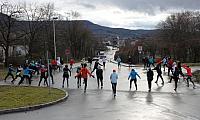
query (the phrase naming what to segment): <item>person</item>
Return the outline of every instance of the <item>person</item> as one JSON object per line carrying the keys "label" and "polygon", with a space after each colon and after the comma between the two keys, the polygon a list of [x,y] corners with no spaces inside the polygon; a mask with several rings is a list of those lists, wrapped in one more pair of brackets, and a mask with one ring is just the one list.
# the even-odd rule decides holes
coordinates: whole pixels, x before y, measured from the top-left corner
{"label": "person", "polygon": [[34,64],[36,65],[36,69],[37,75],[39,75],[39,71],[41,67],[41,65],[39,61],[38,61]]}
{"label": "person", "polygon": [[53,69],[51,64],[49,64],[49,72],[52,82],[53,85],[54,83],[53,75],[52,71]]}
{"label": "person", "polygon": [[75,62],[73,58],[71,58],[69,64],[70,62],[70,70],[72,70],[73,65]]}
{"label": "person", "polygon": [[151,69],[150,67],[147,72],[147,78],[148,84],[149,92],[151,92],[151,88],[153,79],[154,73]]}
{"label": "person", "polygon": [[176,61],[174,61],[172,65],[172,72],[174,72],[177,66]]}
{"label": "person", "polygon": [[106,62],[106,58],[104,57],[102,60],[104,69],[105,69]]}
{"label": "person", "polygon": [[150,68],[152,64],[153,67],[155,67],[154,64],[154,59],[152,55],[148,60],[149,64],[149,66]]}
{"label": "person", "polygon": [[184,79],[184,75],[182,71],[182,66],[180,60],[177,64],[177,67],[179,71],[179,73]]}
{"label": "person", "polygon": [[65,64],[64,63],[64,61],[62,57],[60,60],[61,65]]}
{"label": "person", "polygon": [[164,81],[162,75],[161,66],[161,62],[160,64],[156,64],[158,65],[152,70],[156,70],[157,72],[157,80],[154,82],[157,84],[159,77],[160,77],[162,81],[162,85],[164,85]]}
{"label": "person", "polygon": [[18,77],[22,78],[21,72],[22,74],[23,68],[20,66],[22,65],[18,65],[16,73],[15,79],[10,82],[14,84],[14,82]]}
{"label": "person", "polygon": [[[138,75],[138,73],[135,71],[135,69],[132,69],[129,75],[128,80],[130,79],[130,91],[132,87],[132,83],[134,80],[135,87],[137,91],[137,75],[141,79],[141,77]],[[131,78],[131,79],[130,78]]]}
{"label": "person", "polygon": [[171,72],[172,70],[172,75],[169,82],[167,83],[171,83],[172,81],[173,78],[174,80],[174,75],[173,75],[175,71],[177,66],[175,60],[172,65],[172,68]]}
{"label": "person", "polygon": [[6,79],[10,76],[11,76],[13,80],[12,81],[16,80],[15,79],[13,73],[14,71],[15,73],[15,71],[12,64],[10,64],[8,70],[8,72],[4,80],[6,83]]}
{"label": "person", "polygon": [[64,61],[62,57],[60,60],[60,65],[61,63],[60,68],[62,71],[63,69]]}
{"label": "person", "polygon": [[167,57],[164,57],[162,61],[164,70],[163,70],[165,73],[165,69],[167,65],[168,61],[167,62]]}
{"label": "person", "polygon": [[91,69],[92,65],[92,58],[90,57],[88,57],[88,61],[90,69]]}
{"label": "person", "polygon": [[36,66],[35,61],[33,61],[29,64],[29,68],[35,71],[31,74],[35,74],[37,71],[37,75],[39,75],[39,70]]}
{"label": "person", "polygon": [[33,76],[33,75],[35,72],[35,70],[30,67],[30,63],[28,67],[30,69],[29,73],[31,82],[33,80],[31,80]]}
{"label": "person", "polygon": [[39,87],[43,78],[44,80],[44,81],[48,87],[47,77],[48,79],[47,70],[43,64],[42,67],[40,70],[41,71],[40,80],[38,85]]}
{"label": "person", "polygon": [[179,71],[177,67],[175,67],[175,69],[173,73],[173,78],[175,82],[175,89],[173,90],[177,91],[177,85],[179,77]]}
{"label": "person", "polygon": [[130,67],[132,63],[132,59],[130,55],[128,58],[128,62],[129,66]]}
{"label": "person", "polygon": [[[78,66],[76,72],[77,73],[77,86],[78,88],[81,87],[81,75],[79,73],[80,73],[81,67]],[[79,74],[79,75],[78,75]]]}
{"label": "person", "polygon": [[31,84],[31,74],[33,70],[31,69],[27,66],[25,66],[25,68],[23,70],[23,76],[21,80],[19,81],[18,85],[19,85],[23,82],[25,78],[28,79],[29,83],[29,87]]}
{"label": "person", "polygon": [[147,65],[148,63],[147,64],[148,58],[147,57],[143,57],[142,62],[143,60],[144,69],[145,69],[149,66]]}
{"label": "person", "polygon": [[118,55],[118,58],[116,60],[118,64],[118,69],[121,65],[121,59]]}
{"label": "person", "polygon": [[60,63],[60,59],[56,59],[57,69],[58,67],[60,73],[62,66],[62,64]]}
{"label": "person", "polygon": [[190,67],[184,64],[183,67],[186,71],[187,73],[187,79],[186,77],[187,83],[187,87],[189,87],[189,80],[193,85],[194,90],[195,89],[195,85],[192,79],[193,74],[192,76],[192,71]]}
{"label": "person", "polygon": [[103,71],[99,65],[97,70],[96,71],[97,81],[98,89],[99,87],[99,80],[101,84],[101,89],[103,89]]}
{"label": "person", "polygon": [[116,89],[117,85],[118,75],[116,72],[116,70],[113,70],[113,72],[110,76],[111,83],[114,97],[116,97]]}
{"label": "person", "polygon": [[92,73],[97,69],[98,69],[99,64],[100,66],[104,66],[98,62],[100,61],[98,60],[97,59],[94,65],[94,67],[91,73]]}
{"label": "person", "polygon": [[[64,69],[63,67],[63,79],[62,88],[64,88],[65,78],[67,81],[67,87],[69,87],[69,81],[68,83],[69,77],[70,75],[71,77],[71,72],[69,68],[68,69],[68,65],[65,65]],[[70,73],[70,74],[69,75],[69,73]]]}
{"label": "person", "polygon": [[173,71],[172,66],[173,68],[173,61],[171,57],[169,57],[168,60],[168,65],[167,63],[168,69],[168,76],[170,76],[170,70],[171,72],[172,73],[173,73],[172,69]]}
{"label": "person", "polygon": [[94,78],[94,77],[86,67],[87,67],[87,64],[85,64],[84,63],[83,68],[82,67],[79,73],[79,74],[78,74],[74,77],[78,77],[80,74],[81,76],[83,78],[85,86],[84,89],[84,93],[86,93],[87,86],[88,74]]}
{"label": "person", "polygon": [[54,58],[51,62],[52,67],[54,70],[54,72],[57,68],[57,62]]}
{"label": "person", "polygon": [[85,58],[82,58],[81,63],[82,69],[84,66],[84,64],[86,64]]}

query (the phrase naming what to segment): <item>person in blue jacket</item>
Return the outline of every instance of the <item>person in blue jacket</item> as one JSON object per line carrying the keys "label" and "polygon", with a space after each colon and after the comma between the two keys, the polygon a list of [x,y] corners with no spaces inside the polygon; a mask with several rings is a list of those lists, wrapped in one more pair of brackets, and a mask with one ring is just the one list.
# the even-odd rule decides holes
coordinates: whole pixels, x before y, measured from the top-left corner
{"label": "person in blue jacket", "polygon": [[[128,77],[128,81],[130,79],[130,91],[132,86],[132,83],[134,80],[135,87],[137,91],[137,76],[141,79],[141,78],[138,74],[133,68],[132,71],[130,73],[129,77]],[[131,79],[130,79],[131,78]]]}
{"label": "person in blue jacket", "polygon": [[30,75],[31,71],[34,71],[31,69],[27,66],[26,66],[23,71],[23,76],[19,82],[18,85],[19,85],[23,82],[25,78],[28,79],[29,83],[30,86],[31,84],[31,73]]}
{"label": "person in blue jacket", "polygon": [[111,84],[112,84],[112,88],[114,96],[115,99],[116,96],[116,89],[117,85],[118,75],[116,72],[116,70],[113,70],[113,72],[110,76]]}

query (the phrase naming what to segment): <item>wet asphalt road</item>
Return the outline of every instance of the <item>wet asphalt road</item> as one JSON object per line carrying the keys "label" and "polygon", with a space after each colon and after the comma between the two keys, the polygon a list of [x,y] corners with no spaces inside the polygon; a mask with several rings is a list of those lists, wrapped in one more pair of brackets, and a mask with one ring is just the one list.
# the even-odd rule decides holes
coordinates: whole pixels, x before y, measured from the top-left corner
{"label": "wet asphalt road", "polygon": [[[181,79],[178,88],[178,92],[173,91],[174,87],[174,83],[167,83],[168,77],[164,74],[165,85],[163,87],[160,80],[158,85],[152,82],[152,93],[147,92],[148,90],[145,71],[141,66],[134,69],[138,72],[142,79],[138,79],[138,91],[135,91],[134,85],[130,92],[129,87],[128,75],[131,69],[126,67],[121,67],[121,69],[117,69],[117,65],[112,63],[107,63],[106,68],[104,71],[104,87],[102,90],[97,88],[97,84],[95,78],[90,78],[88,81],[88,88],[86,93],[84,93],[82,88],[77,89],[76,82],[74,78],[75,73],[74,72],[70,80],[69,88],[63,88],[69,92],[69,96],[68,100],[62,103],[52,106],[33,111],[27,112],[8,114],[0,116],[0,120],[134,120],[132,119],[141,120],[200,120],[200,89],[198,85],[196,89],[192,88],[191,84],[189,89],[186,87],[186,83]],[[114,99],[112,95],[111,86],[109,76],[112,71],[112,69],[116,69],[119,75],[119,79],[117,89],[117,97]],[[61,88],[62,84],[62,73],[55,73],[55,83],[54,87]],[[34,86],[38,84],[38,80],[36,77],[33,82]],[[156,71],[155,73],[154,82],[156,78]],[[112,55],[112,53],[108,53],[108,55]],[[11,84],[8,81],[7,84]]]}

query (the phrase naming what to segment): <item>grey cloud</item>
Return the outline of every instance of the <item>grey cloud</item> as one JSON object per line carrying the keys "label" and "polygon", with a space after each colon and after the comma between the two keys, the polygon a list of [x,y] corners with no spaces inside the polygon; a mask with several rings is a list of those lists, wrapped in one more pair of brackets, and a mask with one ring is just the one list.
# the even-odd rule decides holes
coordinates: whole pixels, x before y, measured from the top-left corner
{"label": "grey cloud", "polygon": [[200,0],[121,0],[113,1],[115,0],[110,0],[110,2],[112,2],[117,6],[123,9],[131,10],[135,10],[140,12],[144,12],[150,14],[156,14],[158,12],[162,12],[170,10],[177,9],[184,10],[182,9],[189,10],[199,10],[200,2]]}
{"label": "grey cloud", "polygon": [[96,7],[94,5],[85,3],[80,3],[80,5],[86,8],[92,9],[96,9]]}
{"label": "grey cloud", "polygon": [[[105,4],[107,5],[119,7],[121,9],[125,10],[129,10],[133,11],[142,12],[154,15],[155,14],[158,12],[163,12],[173,10],[200,10],[200,0],[87,0],[88,3],[93,3],[93,5],[98,4]],[[86,3],[86,0],[85,1]]]}
{"label": "grey cloud", "polygon": [[113,14],[123,14],[119,11],[113,11]]}

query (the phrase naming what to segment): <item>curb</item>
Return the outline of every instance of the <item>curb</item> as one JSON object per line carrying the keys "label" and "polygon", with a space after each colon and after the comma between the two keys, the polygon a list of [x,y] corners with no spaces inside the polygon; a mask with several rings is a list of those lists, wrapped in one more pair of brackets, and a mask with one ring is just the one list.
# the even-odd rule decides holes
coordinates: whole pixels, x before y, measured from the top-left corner
{"label": "curb", "polygon": [[58,100],[47,103],[37,105],[24,107],[14,108],[10,109],[0,110],[0,115],[5,114],[13,113],[24,112],[31,111],[39,109],[50,106],[60,103],[66,101],[69,95],[68,94],[66,91],[62,90],[63,91],[65,92],[65,96],[62,98],[58,99]]}

